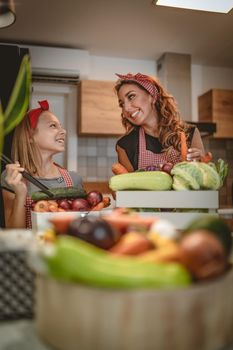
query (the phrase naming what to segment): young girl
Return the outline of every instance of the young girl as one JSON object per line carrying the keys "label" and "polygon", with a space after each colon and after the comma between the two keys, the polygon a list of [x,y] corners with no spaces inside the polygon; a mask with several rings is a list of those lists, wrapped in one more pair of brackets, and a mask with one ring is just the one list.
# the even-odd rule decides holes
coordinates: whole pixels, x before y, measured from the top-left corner
{"label": "young girl", "polygon": [[30,194],[39,189],[23,178],[21,172],[25,170],[49,188],[54,187],[67,187],[71,186],[82,187],[82,178],[75,172],[70,172],[54,163],[53,156],[58,153],[63,152],[65,148],[66,131],[64,130],[56,116],[50,111],[48,101],[39,101],[40,107],[29,111],[21,123],[16,127],[13,138],[12,147],[12,158],[15,163],[7,165],[1,177],[1,184],[6,187],[14,191],[14,194],[6,190],[2,189],[5,215],[5,226],[8,228],[31,228],[31,217],[30,213],[31,201]]}
{"label": "young girl", "polygon": [[116,148],[118,155],[118,161],[130,172],[149,166],[159,166],[164,163],[168,162],[174,164],[181,161],[181,133],[185,136],[189,149],[188,148],[187,160],[200,160],[204,153],[204,149],[200,134],[197,128],[187,124],[180,119],[176,104],[173,97],[166,92],[158,81],[146,75],[139,73],[135,75],[129,73],[126,75],[115,74],[120,78],[115,85],[115,89],[117,93],[119,104],[122,110],[122,123],[126,130],[126,134],[117,141]]}

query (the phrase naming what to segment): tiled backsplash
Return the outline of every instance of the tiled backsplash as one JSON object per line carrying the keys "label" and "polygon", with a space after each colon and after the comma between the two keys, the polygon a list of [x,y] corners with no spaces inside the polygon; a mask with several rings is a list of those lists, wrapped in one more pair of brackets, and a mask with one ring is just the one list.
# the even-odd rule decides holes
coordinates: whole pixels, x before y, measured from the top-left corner
{"label": "tiled backsplash", "polygon": [[118,138],[96,137],[79,137],[78,142],[78,173],[82,176],[84,181],[108,181],[113,174],[111,168],[112,164],[117,161],[117,155],[115,149],[115,145]]}
{"label": "tiled backsplash", "polygon": [[[117,161],[117,157],[115,149],[117,138],[97,137],[79,137],[78,142],[78,173],[82,176],[84,181],[108,181],[111,176],[113,175],[111,169],[112,164]],[[220,191],[220,207],[228,206],[232,205],[232,194],[233,172],[233,139],[222,139],[204,138],[203,140],[206,150],[212,152],[214,159],[212,160],[216,161],[220,158],[224,159],[229,164],[229,172],[225,183],[223,187]]]}

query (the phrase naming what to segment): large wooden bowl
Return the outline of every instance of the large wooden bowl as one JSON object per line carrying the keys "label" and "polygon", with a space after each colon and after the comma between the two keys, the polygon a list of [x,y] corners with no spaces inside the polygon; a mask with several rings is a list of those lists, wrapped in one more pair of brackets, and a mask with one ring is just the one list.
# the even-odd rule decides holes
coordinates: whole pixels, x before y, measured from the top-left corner
{"label": "large wooden bowl", "polygon": [[169,290],[165,291],[155,290],[140,290],[130,291],[102,289],[67,283],[62,283],[46,277],[37,276],[36,301],[36,329],[42,339],[57,349],[68,350],[172,350],[218,350],[227,345],[233,343],[233,269],[230,269],[225,275],[213,281],[194,285],[186,289]]}

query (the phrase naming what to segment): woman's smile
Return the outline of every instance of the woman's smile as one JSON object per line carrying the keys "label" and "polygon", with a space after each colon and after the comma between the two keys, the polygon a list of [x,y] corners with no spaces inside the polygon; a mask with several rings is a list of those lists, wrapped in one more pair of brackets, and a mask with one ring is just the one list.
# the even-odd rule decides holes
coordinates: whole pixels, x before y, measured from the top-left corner
{"label": "woman's smile", "polygon": [[131,114],[131,116],[132,118],[136,118],[138,115],[140,111],[138,108],[136,111]]}

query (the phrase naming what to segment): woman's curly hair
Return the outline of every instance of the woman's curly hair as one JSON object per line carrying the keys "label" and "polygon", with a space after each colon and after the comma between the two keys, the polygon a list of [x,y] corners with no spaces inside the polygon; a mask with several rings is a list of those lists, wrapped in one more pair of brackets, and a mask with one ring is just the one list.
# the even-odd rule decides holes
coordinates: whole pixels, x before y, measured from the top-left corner
{"label": "woman's curly hair", "polygon": [[[179,152],[181,147],[179,134],[184,131],[187,140],[188,136],[188,129],[191,127],[181,119],[176,102],[173,96],[169,94],[155,78],[150,77],[150,81],[152,81],[155,85],[159,93],[155,105],[156,109],[158,113],[158,132],[159,136],[158,138],[163,147],[164,151],[169,152],[173,147]],[[122,85],[127,84],[132,84],[137,85],[141,89],[149,94],[149,92],[142,86],[133,80],[123,80],[119,79],[116,83],[114,89],[117,95]],[[131,123],[126,118],[121,115],[123,126],[128,134],[135,126]]]}

